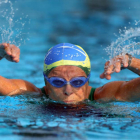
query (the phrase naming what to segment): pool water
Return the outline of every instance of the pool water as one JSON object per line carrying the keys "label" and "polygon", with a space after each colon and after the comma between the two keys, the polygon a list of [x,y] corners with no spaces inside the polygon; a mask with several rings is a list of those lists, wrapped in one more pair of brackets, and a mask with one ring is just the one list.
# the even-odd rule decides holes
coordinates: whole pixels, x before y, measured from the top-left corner
{"label": "pool water", "polygon": [[[0,75],[1,75],[7,78],[24,79],[34,84],[38,87],[44,87],[44,80],[42,72],[45,53],[50,47],[62,42],[67,42],[80,45],[86,50],[91,60],[91,69],[92,67],[90,82],[91,87],[99,87],[111,81],[124,80],[130,80],[138,76],[127,70],[122,71],[120,74],[113,74],[111,80],[100,79],[99,76],[103,70],[105,62],[109,57],[104,49],[119,37],[119,29],[123,30],[125,28],[136,28],[136,21],[138,22],[140,17],[139,12],[139,7],[140,1],[138,0],[133,1],[129,0],[100,0],[94,1],[88,0],[84,1],[72,0],[68,2],[64,0],[60,1],[54,0],[53,1],[37,0],[19,1],[11,0],[14,9],[19,9],[15,13],[14,21],[22,17],[22,22],[26,22],[21,32],[23,33],[17,40],[17,46],[21,42],[20,48],[21,52],[20,62],[16,64],[16,63],[7,62],[6,60],[1,60],[1,64]],[[54,102],[43,97],[43,98],[19,95],[21,96],[6,97],[1,95],[0,99],[0,139],[4,140],[11,139],[9,140],[40,139],[44,139],[79,140],[84,140],[97,139],[102,140],[135,139],[139,139],[140,135],[139,131],[140,129],[140,112],[139,108],[140,106],[139,102],[119,102],[101,103],[86,101],[77,105],[67,105]],[[5,26],[9,26],[6,22]],[[16,27],[20,29],[20,25]],[[13,27],[13,31],[15,31],[15,27]],[[21,41],[21,38],[26,41]],[[4,23],[1,22],[0,25]]]}
{"label": "pool water", "polygon": [[139,139],[140,135],[139,133],[140,125],[140,120],[139,122],[140,114],[140,109],[139,111],[140,104],[138,103],[116,102],[103,104],[87,101],[78,105],[66,105],[49,101],[46,99],[32,98],[24,96],[14,97],[1,97],[0,100],[1,104],[0,105],[0,138],[3,139],[47,139],[45,138],[52,139],[69,139],[67,140],[76,139],[80,140],[93,139],[124,139]]}

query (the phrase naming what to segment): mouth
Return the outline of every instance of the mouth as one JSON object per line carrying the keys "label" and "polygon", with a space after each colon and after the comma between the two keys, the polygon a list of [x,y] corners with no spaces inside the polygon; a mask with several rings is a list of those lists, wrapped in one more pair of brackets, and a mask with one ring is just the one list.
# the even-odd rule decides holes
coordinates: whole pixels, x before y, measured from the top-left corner
{"label": "mouth", "polygon": [[67,101],[63,101],[64,103],[69,104],[73,104],[78,103],[74,100],[67,100],[69,101],[65,100]]}

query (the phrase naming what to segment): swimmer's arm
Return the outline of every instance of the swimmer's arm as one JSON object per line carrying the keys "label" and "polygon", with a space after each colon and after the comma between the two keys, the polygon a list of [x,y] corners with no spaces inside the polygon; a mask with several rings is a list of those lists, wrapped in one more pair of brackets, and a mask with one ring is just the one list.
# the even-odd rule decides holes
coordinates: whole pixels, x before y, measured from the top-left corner
{"label": "swimmer's arm", "polygon": [[31,93],[35,93],[39,95],[41,95],[41,93],[40,89],[35,86],[31,83],[23,80],[17,79],[7,79],[1,76],[0,77],[0,95],[4,95],[8,96],[17,95],[26,94],[30,92]]}
{"label": "swimmer's arm", "polygon": [[119,101],[140,101],[140,78],[135,78],[137,79],[134,79],[130,81],[126,82],[127,81],[119,81],[111,82],[106,84],[102,87],[97,88],[95,91],[94,98],[95,100],[103,102],[114,101],[118,100]]}
{"label": "swimmer's arm", "polygon": [[140,59],[138,59],[134,57],[133,56],[130,66],[127,67],[127,68],[140,76]]}
{"label": "swimmer's arm", "polygon": [[[32,94],[33,92],[38,94],[42,94],[41,93],[40,89],[39,89],[29,82],[23,80],[13,79],[7,79],[1,76],[0,77],[0,95],[6,95],[8,96],[20,94],[25,94],[30,93]],[[9,61],[14,62],[19,62],[20,53],[20,49],[14,45],[7,43],[4,43],[0,44],[0,60],[4,58],[5,58]]]}

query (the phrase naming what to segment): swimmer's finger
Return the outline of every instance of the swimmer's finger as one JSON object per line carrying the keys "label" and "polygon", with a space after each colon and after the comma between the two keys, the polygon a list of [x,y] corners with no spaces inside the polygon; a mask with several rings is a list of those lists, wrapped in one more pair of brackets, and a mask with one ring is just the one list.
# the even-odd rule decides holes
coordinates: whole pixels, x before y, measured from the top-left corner
{"label": "swimmer's finger", "polygon": [[17,47],[13,45],[12,44],[11,49],[12,57],[14,58],[18,58],[20,54],[20,49]]}
{"label": "swimmer's finger", "polygon": [[122,67],[126,67],[124,68],[128,67],[129,56],[127,55],[125,55],[125,57],[122,61]]}
{"label": "swimmer's finger", "polygon": [[16,57],[14,58],[13,59],[14,62],[19,62],[19,57]]}
{"label": "swimmer's finger", "polygon": [[110,65],[106,67],[105,65],[105,68],[104,73],[108,75],[112,74],[114,71],[114,65]]}
{"label": "swimmer's finger", "polygon": [[102,73],[100,76],[101,79],[107,78],[105,79],[109,80],[111,79],[111,75],[106,74]]}
{"label": "swimmer's finger", "polygon": [[103,72],[100,76],[101,79],[105,78],[105,74]]}
{"label": "swimmer's finger", "polygon": [[106,74],[105,77],[108,81],[109,80],[111,79],[111,75]]}
{"label": "swimmer's finger", "polygon": [[119,73],[121,69],[121,62],[119,61],[117,61],[115,65],[114,71],[117,73]]}
{"label": "swimmer's finger", "polygon": [[110,61],[107,61],[105,64],[104,68],[104,72],[105,74],[108,70],[110,66]]}
{"label": "swimmer's finger", "polygon": [[11,61],[14,62],[19,62],[19,56],[15,56],[17,57],[11,57]]}
{"label": "swimmer's finger", "polygon": [[7,45],[5,42],[4,47],[5,52],[7,55],[11,55],[12,54],[11,51],[10,44],[7,43]]}
{"label": "swimmer's finger", "polygon": [[18,62],[19,62],[20,55],[20,51],[19,48],[18,48],[14,55],[13,60],[13,61]]}
{"label": "swimmer's finger", "polygon": [[113,70],[114,66],[112,65],[110,65],[110,61],[107,61],[105,64],[104,71],[100,76],[101,79],[106,78],[107,79],[111,79],[111,76],[107,76],[113,73],[114,71]]}

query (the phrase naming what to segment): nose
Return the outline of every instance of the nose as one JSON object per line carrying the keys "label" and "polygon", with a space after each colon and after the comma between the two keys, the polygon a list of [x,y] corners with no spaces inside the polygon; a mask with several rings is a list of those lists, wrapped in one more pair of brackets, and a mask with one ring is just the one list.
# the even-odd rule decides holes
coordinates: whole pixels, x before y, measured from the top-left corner
{"label": "nose", "polygon": [[64,92],[64,94],[68,96],[72,94],[73,92],[71,85],[67,84],[65,87]]}

